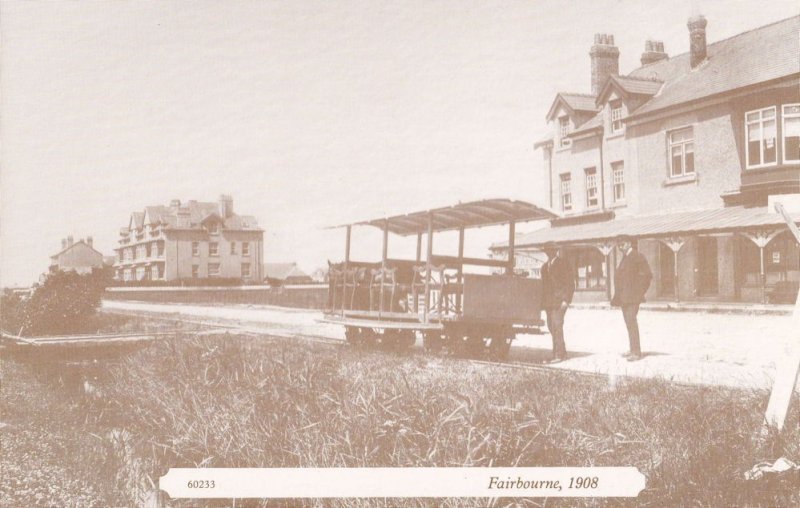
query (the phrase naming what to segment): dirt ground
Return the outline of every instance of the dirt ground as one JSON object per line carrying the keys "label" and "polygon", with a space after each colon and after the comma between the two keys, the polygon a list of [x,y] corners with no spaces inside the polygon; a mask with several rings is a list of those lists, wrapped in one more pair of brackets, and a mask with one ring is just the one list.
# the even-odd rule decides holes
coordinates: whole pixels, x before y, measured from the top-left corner
{"label": "dirt ground", "polygon": [[[621,356],[628,348],[627,335],[621,313],[617,310],[572,308],[566,313],[565,336],[570,358],[552,368],[609,374],[612,378],[619,376],[658,378],[684,383],[759,389],[770,389],[776,366],[792,347],[800,347],[800,326],[789,316],[725,314],[694,312],[670,312],[642,310],[639,315],[641,340],[645,358],[637,362],[628,362]],[[294,335],[303,334],[344,340],[341,326],[318,322],[322,317],[321,312],[265,306],[241,305],[220,307],[214,306],[113,301],[103,301],[103,309],[152,312],[186,317],[197,320],[230,320],[265,328],[276,334]],[[552,345],[550,336],[544,327],[542,335],[519,335],[512,349],[510,361],[543,362],[549,358]]]}

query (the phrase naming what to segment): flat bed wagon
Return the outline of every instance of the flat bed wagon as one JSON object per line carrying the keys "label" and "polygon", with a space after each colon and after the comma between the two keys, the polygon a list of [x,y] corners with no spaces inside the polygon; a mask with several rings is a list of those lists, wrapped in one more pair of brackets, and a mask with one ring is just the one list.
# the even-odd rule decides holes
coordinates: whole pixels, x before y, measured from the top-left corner
{"label": "flat bed wagon", "polygon": [[[435,351],[445,348],[456,353],[474,356],[485,351],[498,358],[505,358],[516,333],[537,328],[542,325],[540,304],[541,282],[515,273],[515,225],[520,222],[553,218],[555,214],[529,203],[504,199],[493,199],[339,226],[346,228],[345,260],[329,266],[328,303],[324,321],[344,325],[347,341],[355,345],[381,344],[397,348],[410,347],[420,334],[426,349]],[[508,259],[484,259],[464,257],[465,229],[498,225],[508,225]],[[381,262],[375,263],[357,261],[350,258],[352,226],[372,226],[382,229],[383,235]],[[389,233],[404,236],[416,235],[416,259],[410,260],[388,258]],[[458,230],[458,256],[434,255],[434,233]],[[468,273],[474,267],[490,268],[500,273],[487,274]],[[426,254],[422,255],[422,236],[426,237]]]}

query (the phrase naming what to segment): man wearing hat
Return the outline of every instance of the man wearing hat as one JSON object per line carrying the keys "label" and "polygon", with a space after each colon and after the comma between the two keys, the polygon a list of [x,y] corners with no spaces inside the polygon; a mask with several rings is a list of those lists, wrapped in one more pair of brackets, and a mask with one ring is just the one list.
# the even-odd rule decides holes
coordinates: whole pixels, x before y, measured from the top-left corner
{"label": "man wearing hat", "polygon": [[645,257],[639,252],[636,239],[627,235],[622,235],[617,238],[618,247],[622,253],[623,257],[616,269],[614,279],[615,291],[610,305],[621,307],[624,320],[629,334],[630,351],[625,355],[629,361],[634,361],[642,358],[637,317],[640,304],[644,301],[644,296],[651,283],[652,275],[649,265]]}
{"label": "man wearing hat", "polygon": [[547,325],[553,340],[553,358],[550,363],[554,363],[566,360],[567,356],[563,330],[565,313],[572,299],[575,287],[573,272],[570,264],[563,256],[562,250],[553,242],[548,242],[542,247],[549,260],[541,267],[542,285],[542,308],[546,311]]}

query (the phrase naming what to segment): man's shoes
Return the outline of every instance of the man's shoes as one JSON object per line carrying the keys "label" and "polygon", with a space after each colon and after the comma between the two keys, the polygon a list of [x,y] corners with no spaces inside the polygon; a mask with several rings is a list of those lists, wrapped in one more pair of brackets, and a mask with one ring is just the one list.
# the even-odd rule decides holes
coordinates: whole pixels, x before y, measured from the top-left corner
{"label": "man's shoes", "polygon": [[641,360],[644,356],[642,354],[638,354],[630,353],[624,356],[626,358],[628,362],[632,362]]}
{"label": "man's shoes", "polygon": [[547,361],[546,363],[551,364],[555,364],[560,363],[566,360],[568,358],[565,356],[556,356]]}

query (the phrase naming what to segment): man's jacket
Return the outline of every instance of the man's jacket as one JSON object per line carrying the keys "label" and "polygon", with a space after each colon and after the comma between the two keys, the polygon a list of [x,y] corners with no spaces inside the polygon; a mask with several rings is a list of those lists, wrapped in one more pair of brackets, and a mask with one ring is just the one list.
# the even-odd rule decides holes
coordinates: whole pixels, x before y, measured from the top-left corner
{"label": "man's jacket", "polygon": [[575,287],[574,275],[571,265],[562,256],[558,256],[553,259],[548,260],[541,268],[542,282],[542,309],[554,309],[560,307],[562,302],[571,303]]}
{"label": "man's jacket", "polygon": [[615,286],[614,296],[611,301],[612,305],[617,306],[642,303],[645,299],[644,296],[650,285],[652,278],[652,274],[648,263],[645,257],[637,251],[633,250],[629,254],[625,255],[620,263],[617,267],[614,278]]}

